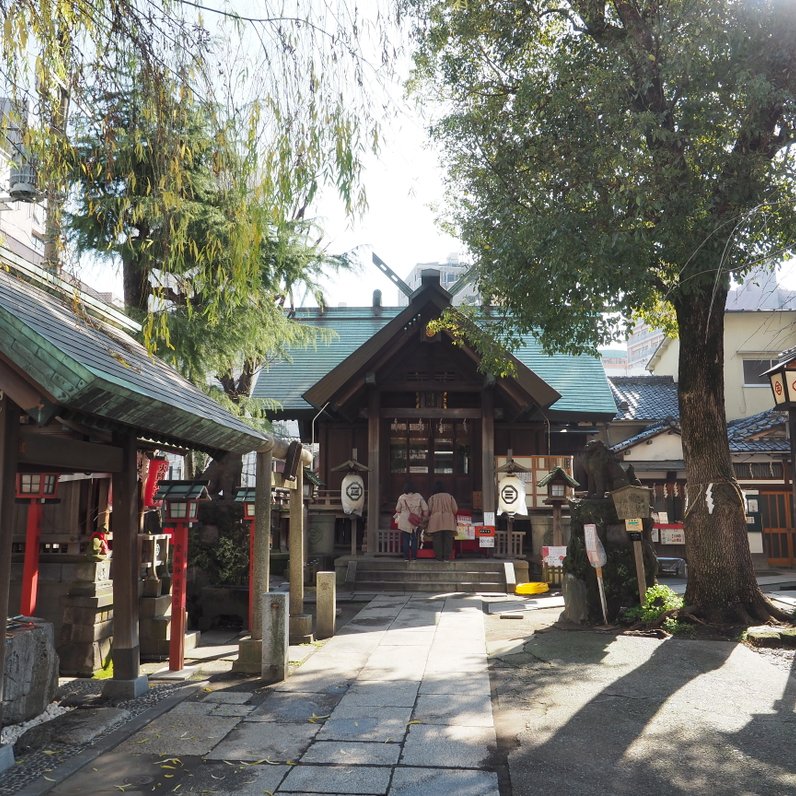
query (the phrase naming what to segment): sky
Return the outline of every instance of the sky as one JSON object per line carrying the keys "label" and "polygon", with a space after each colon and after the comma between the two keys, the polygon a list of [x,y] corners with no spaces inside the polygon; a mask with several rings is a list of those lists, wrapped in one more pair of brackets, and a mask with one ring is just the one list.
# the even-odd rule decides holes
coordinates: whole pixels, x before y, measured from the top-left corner
{"label": "sky", "polygon": [[376,254],[404,280],[417,263],[444,262],[450,255],[462,253],[461,243],[441,230],[436,221],[439,210],[444,209],[444,178],[437,156],[425,139],[425,131],[419,119],[407,116],[395,127],[387,131],[381,155],[367,159],[364,181],[369,207],[362,217],[352,221],[346,219],[337,201],[331,195],[320,202],[317,212],[328,239],[328,251],[336,254],[356,249],[362,265],[357,272],[327,280],[324,287],[330,306],[371,304],[373,289],[382,289],[384,305],[397,304],[397,288],[372,264],[371,253]]}

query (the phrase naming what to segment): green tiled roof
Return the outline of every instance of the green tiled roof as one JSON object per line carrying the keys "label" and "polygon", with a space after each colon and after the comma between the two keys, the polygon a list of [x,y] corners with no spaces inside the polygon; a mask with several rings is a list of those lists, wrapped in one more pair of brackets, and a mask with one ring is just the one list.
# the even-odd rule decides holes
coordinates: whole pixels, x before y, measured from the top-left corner
{"label": "green tiled roof", "polygon": [[270,398],[279,402],[285,411],[307,410],[312,407],[301,397],[310,387],[349,356],[401,312],[402,308],[382,308],[380,316],[375,315],[372,307],[359,308],[342,307],[326,309],[322,316],[317,308],[303,308],[296,311],[295,320],[322,329],[334,332],[334,338],[328,343],[319,343],[317,348],[295,349],[291,352],[292,362],[278,361],[260,373],[253,393],[253,397]]}
{"label": "green tiled roof", "polygon": [[[255,397],[270,398],[279,402],[283,407],[280,414],[289,416],[291,412],[306,411],[312,408],[302,396],[311,387],[356,350],[406,308],[379,308],[377,315],[372,307],[354,308],[353,307],[327,308],[322,315],[317,308],[304,308],[297,312],[295,320],[336,332],[338,337],[329,344],[319,344],[317,349],[301,349],[292,351],[292,362],[278,362],[260,373],[254,392]],[[598,413],[613,416],[616,412],[616,406],[600,358],[596,356],[573,356],[562,354],[545,355],[537,340],[529,335],[524,345],[512,353],[525,365],[559,393],[562,397],[550,408],[550,412]]]}
{"label": "green tiled roof", "polygon": [[134,429],[139,436],[146,436],[160,442],[183,445],[213,452],[231,451],[243,453],[256,449],[266,438],[225,410],[162,361],[150,356],[142,345],[122,332],[87,316],[76,315],[73,309],[33,286],[0,271],[0,350],[14,366],[53,398],[58,406],[87,418],[99,419],[113,425]]}
{"label": "green tiled roof", "polygon": [[608,414],[612,418],[616,413],[616,404],[599,355],[545,354],[536,338],[527,336],[523,345],[512,353],[530,369],[557,391],[562,396],[549,410],[553,412],[575,412]]}

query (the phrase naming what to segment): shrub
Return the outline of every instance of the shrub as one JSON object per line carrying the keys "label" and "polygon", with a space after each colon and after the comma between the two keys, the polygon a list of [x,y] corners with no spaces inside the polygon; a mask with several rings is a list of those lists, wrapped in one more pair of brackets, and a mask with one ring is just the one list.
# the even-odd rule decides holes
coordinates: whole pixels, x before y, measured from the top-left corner
{"label": "shrub", "polygon": [[682,608],[684,603],[682,597],[674,592],[670,587],[662,584],[656,584],[647,589],[644,602],[639,605],[625,610],[623,615],[625,619],[636,620],[647,623],[657,619],[666,612]]}

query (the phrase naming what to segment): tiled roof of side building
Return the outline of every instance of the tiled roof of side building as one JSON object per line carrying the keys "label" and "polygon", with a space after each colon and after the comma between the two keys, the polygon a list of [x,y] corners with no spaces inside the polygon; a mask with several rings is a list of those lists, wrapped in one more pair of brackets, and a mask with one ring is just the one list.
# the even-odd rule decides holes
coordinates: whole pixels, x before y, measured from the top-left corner
{"label": "tiled roof of side building", "polygon": [[144,347],[121,331],[92,318],[77,315],[72,307],[35,287],[0,270],[0,336],[4,355],[14,366],[47,391],[59,406],[131,428],[154,439],[219,451],[245,452],[256,449],[265,439],[263,435],[224,409],[162,361],[149,355]]}
{"label": "tiled roof of side building", "polygon": [[641,442],[652,439],[662,433],[671,432],[681,433],[679,422],[672,418],[667,418],[648,427],[642,431],[610,447],[613,452],[620,452],[633,447]]}
{"label": "tiled roof of side building", "polygon": [[[279,361],[261,373],[254,390],[253,397],[273,399],[282,405],[281,415],[293,410],[307,410],[311,406],[301,397],[308,389],[349,356],[406,308],[396,307],[340,307],[327,309],[322,313],[318,308],[303,308],[296,313],[296,320],[336,333],[336,337],[328,343],[319,342],[317,347],[292,350],[292,362]],[[519,360],[560,394],[561,398],[551,407],[549,411],[609,413],[615,411],[615,404],[599,357],[586,355],[545,354],[540,344],[530,335],[523,346],[513,352]]]}
{"label": "tiled roof of side building", "polygon": [[671,376],[632,376],[628,377],[610,377],[609,380],[617,408],[616,420],[652,421],[679,417],[679,407],[676,384]]}
{"label": "tiled roof of side building", "polygon": [[[784,432],[784,426],[787,421],[787,416],[783,412],[773,409],[769,409],[746,418],[730,421],[727,426],[729,444],[731,452],[778,452],[787,453],[790,449],[790,443]],[[781,434],[773,431],[782,427]]]}

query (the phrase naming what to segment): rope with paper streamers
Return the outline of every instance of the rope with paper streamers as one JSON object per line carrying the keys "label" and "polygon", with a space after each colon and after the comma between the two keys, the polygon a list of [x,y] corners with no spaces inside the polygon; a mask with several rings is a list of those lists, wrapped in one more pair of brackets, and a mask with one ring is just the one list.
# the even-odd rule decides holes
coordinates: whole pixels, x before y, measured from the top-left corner
{"label": "rope with paper streamers", "polygon": [[694,498],[693,503],[690,499],[685,511],[684,518],[687,518],[690,513],[699,500],[703,493],[708,510],[708,514],[712,515],[715,507],[713,496],[714,487],[723,484],[729,484],[733,489],[738,497],[742,508],[745,513],[746,505],[743,493],[736,479],[719,479],[711,482],[696,483],[688,482],[687,486],[698,486],[699,490]]}

